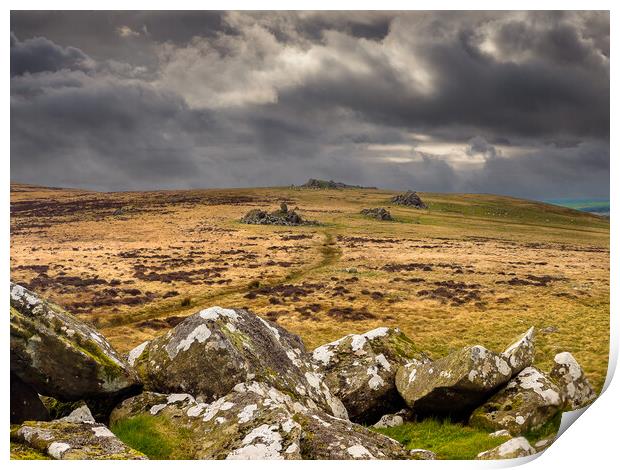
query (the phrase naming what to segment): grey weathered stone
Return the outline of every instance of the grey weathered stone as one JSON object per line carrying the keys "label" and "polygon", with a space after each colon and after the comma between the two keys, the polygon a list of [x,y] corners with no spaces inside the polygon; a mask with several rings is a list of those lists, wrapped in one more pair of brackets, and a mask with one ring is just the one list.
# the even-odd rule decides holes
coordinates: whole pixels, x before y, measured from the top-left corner
{"label": "grey weathered stone", "polygon": [[381,429],[399,426],[403,424],[407,421],[413,420],[414,416],[411,410],[405,408],[395,413],[383,415],[372,427],[377,429]]}
{"label": "grey weathered stone", "polygon": [[558,386],[537,369],[533,367],[527,367],[485,403],[473,412],[469,420],[470,425],[490,430],[506,429],[513,435],[520,435],[528,431],[535,430],[543,425],[562,408],[562,400]]}
{"label": "grey weathered stone", "polygon": [[422,449],[412,449],[409,451],[410,457],[413,460],[435,460],[437,459],[437,455],[433,452],[428,450]]}
{"label": "grey weathered stone", "polygon": [[148,415],[162,418],[188,435],[187,458],[198,459],[358,459],[382,458],[386,459],[407,458],[407,451],[395,441],[349,421],[336,418],[315,407],[311,408],[265,383],[252,382],[237,385],[226,395],[211,403],[199,403],[189,394],[175,394],[167,395],[148,392],[128,399],[117,407],[111,415],[111,423],[117,423],[126,419],[142,415]]}
{"label": "grey weathered stone", "polygon": [[568,352],[561,352],[554,357],[554,365],[550,371],[549,376],[559,387],[566,408],[570,410],[574,410],[585,407],[593,401],[597,396],[576,359]]}
{"label": "grey weathered stone", "polygon": [[535,331],[533,326],[528,331],[507,348],[502,354],[507,363],[511,367],[513,376],[517,374],[527,367],[531,366],[534,360],[535,352],[534,342],[535,338]]}
{"label": "grey weathered stone", "polygon": [[384,208],[365,208],[360,211],[361,214],[381,221],[392,221],[393,219],[390,212]]}
{"label": "grey weathered stone", "polygon": [[65,422],[76,423],[84,423],[91,424],[96,422],[90,410],[87,405],[83,405],[74,410],[67,416],[59,419],[59,421]]}
{"label": "grey weathered stone", "polygon": [[348,412],[350,420],[358,422],[372,423],[385,413],[394,412],[403,407],[404,403],[398,394],[395,383],[395,375],[399,367],[413,360],[428,362],[428,357],[420,351],[410,339],[397,328],[380,327],[362,334],[351,334],[331,343],[318,347],[313,351],[312,356],[316,371],[322,375],[327,385],[334,395],[341,399]]}
{"label": "grey weathered stone", "polygon": [[480,460],[490,460],[509,459],[529,456],[533,455],[537,452],[530,444],[526,438],[522,437],[516,437],[490,450],[480,453],[476,458]]}
{"label": "grey weathered stone", "polygon": [[10,283],[10,318],[11,371],[42,395],[51,396],[68,401],[90,397],[106,397],[118,395],[139,387],[139,379],[135,373],[100,333],[57,306],[41,299],[37,295],[21,286]]}
{"label": "grey weathered stone", "polygon": [[545,450],[552,445],[555,440],[555,435],[551,435],[546,437],[542,439],[537,440],[533,445],[537,453]]}
{"label": "grey weathered stone", "polygon": [[245,214],[240,220],[241,223],[259,225],[281,225],[288,226],[311,225],[316,225],[319,223],[315,221],[306,221],[294,210],[288,210],[287,206],[285,211],[283,206],[281,209],[270,213],[266,211],[258,209],[254,209]]}
{"label": "grey weathered stone", "polygon": [[148,390],[164,393],[185,392],[205,401],[215,400],[229,393],[236,384],[253,380],[265,382],[307,404],[309,399],[334,416],[347,418],[346,410],[338,398],[334,397],[319,375],[313,369],[310,359],[300,338],[277,325],[261,318],[244,309],[226,309],[219,307],[210,307],[190,316],[167,333],[147,343],[142,344],[129,353],[129,361],[135,367]]}
{"label": "grey weathered stone", "polygon": [[425,203],[421,200],[418,194],[414,191],[407,191],[406,193],[395,196],[391,199],[394,204],[414,207],[420,209],[426,209],[427,207]]}
{"label": "grey weathered stone", "polygon": [[62,460],[69,460],[78,459],[82,460],[101,459],[128,460],[145,459],[144,455],[132,449],[119,440],[106,426],[98,423],[79,423],[56,420],[47,422],[29,421],[11,431],[11,439],[25,444],[55,459]]}
{"label": "grey weathered stone", "polygon": [[484,401],[491,393],[510,379],[512,371],[505,359],[501,356],[480,346],[464,348],[434,362],[429,363],[413,362],[401,367],[396,374],[396,385],[399,392],[409,407],[419,414],[461,416],[467,413]]}

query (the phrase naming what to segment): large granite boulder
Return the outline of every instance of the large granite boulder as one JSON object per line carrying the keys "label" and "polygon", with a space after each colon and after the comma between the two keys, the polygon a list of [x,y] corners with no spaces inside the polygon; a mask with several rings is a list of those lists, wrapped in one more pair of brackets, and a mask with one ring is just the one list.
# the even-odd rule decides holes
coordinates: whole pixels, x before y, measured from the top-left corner
{"label": "large granite boulder", "polygon": [[520,337],[503,352],[502,355],[511,368],[513,377],[527,367],[531,366],[534,360],[535,352],[534,344],[535,334],[534,327],[531,327],[525,334]]}
{"label": "large granite boulder", "polygon": [[401,367],[396,374],[396,382],[397,390],[410,408],[420,415],[448,416],[459,418],[467,415],[470,411],[481,403],[499,387],[511,380],[512,370],[506,360],[500,355],[490,351],[481,346],[466,347],[432,363],[413,362]]}
{"label": "large granite boulder", "polygon": [[398,411],[404,404],[396,389],[395,376],[399,367],[413,360],[420,362],[429,362],[428,357],[420,351],[408,337],[398,329],[382,327],[362,334],[351,334],[331,343],[316,348],[312,354],[315,369],[322,375],[327,385],[334,395],[341,399],[352,421],[367,423],[373,423],[384,414]]}
{"label": "large granite boulder", "polygon": [[270,385],[256,382],[237,385],[226,395],[210,403],[199,403],[189,394],[161,394],[149,392],[127,399],[111,413],[111,426],[144,415],[162,420],[187,435],[186,450],[188,459],[385,459],[407,458],[407,452],[399,443],[356,424],[332,416],[317,408],[308,407]]}
{"label": "large granite boulder", "polygon": [[565,406],[568,410],[575,410],[589,405],[597,396],[576,359],[568,352],[561,352],[554,357],[554,364],[549,374],[549,376],[559,387]]}
{"label": "large granite boulder", "polygon": [[490,450],[478,454],[477,459],[482,460],[491,460],[510,459],[534,455],[536,452],[535,448],[531,446],[527,439],[523,437],[516,437]]}
{"label": "large granite boulder", "polygon": [[470,425],[490,430],[507,430],[513,435],[520,435],[539,428],[552,418],[562,407],[563,403],[559,389],[554,382],[534,367],[527,367],[485,403],[474,411],[469,420]]}
{"label": "large granite boulder", "polygon": [[190,316],[166,334],[139,346],[129,353],[129,362],[135,367],[148,390],[164,393],[188,392],[200,400],[208,402],[218,399],[229,393],[236,384],[253,380],[265,382],[307,404],[312,401],[332,415],[343,418],[347,417],[346,410],[338,398],[333,396],[318,374],[313,369],[310,359],[300,338],[277,325],[261,318],[243,309],[226,309],[219,307],[210,307]]}
{"label": "large granite boulder", "polygon": [[91,422],[69,421],[56,420],[47,422],[29,421],[11,431],[11,439],[23,443],[36,450],[45,454],[54,459],[63,460],[71,460],[75,459],[84,460],[106,459],[117,460],[136,460],[145,459],[144,455],[132,449],[123,443],[104,425]]}
{"label": "large granite boulder", "polygon": [[18,424],[23,422],[32,420],[39,421],[45,421],[49,419],[48,411],[34,389],[19,379],[16,375],[11,372],[10,377],[10,420],[11,424]]}
{"label": "large granite boulder", "polygon": [[37,295],[21,286],[10,283],[10,321],[11,371],[40,394],[69,401],[89,397],[107,397],[121,395],[139,387],[139,379],[135,373],[100,333],[57,306],[41,299]]}

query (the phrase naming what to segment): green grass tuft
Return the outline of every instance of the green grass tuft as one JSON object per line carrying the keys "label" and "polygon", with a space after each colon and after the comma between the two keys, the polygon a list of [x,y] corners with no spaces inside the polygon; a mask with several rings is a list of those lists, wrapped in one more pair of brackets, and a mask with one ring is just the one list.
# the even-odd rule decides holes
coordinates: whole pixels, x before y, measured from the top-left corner
{"label": "green grass tuft", "polygon": [[436,453],[439,459],[460,460],[474,459],[479,453],[495,447],[507,441],[507,437],[490,437],[487,432],[447,421],[442,422],[434,419],[430,419],[419,422],[411,422],[395,427],[375,430],[400,442],[408,449],[422,448]]}
{"label": "green grass tuft", "polygon": [[561,421],[562,411],[556,413],[552,418],[539,428],[535,430],[525,433],[524,436],[533,444],[542,439],[551,436],[555,436],[559,429]]}
{"label": "green grass tuft", "polygon": [[118,421],[111,426],[111,430],[119,439],[132,448],[141,452],[152,460],[192,459],[192,455],[187,455],[187,444],[189,437],[189,431],[173,427],[166,418],[148,415],[140,415]]}

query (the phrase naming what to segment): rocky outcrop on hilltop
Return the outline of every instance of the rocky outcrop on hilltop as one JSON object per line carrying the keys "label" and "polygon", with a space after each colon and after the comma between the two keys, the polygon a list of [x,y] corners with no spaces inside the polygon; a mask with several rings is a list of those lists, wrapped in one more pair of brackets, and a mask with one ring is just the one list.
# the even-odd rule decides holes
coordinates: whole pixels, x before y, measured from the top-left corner
{"label": "rocky outcrop on hilltop", "polygon": [[424,203],[416,192],[410,190],[403,194],[398,195],[393,197],[391,201],[395,204],[400,205],[412,207],[419,209],[426,209],[427,205]]}
{"label": "rocky outcrop on hilltop", "polygon": [[311,178],[305,183],[299,186],[299,188],[308,189],[378,189],[375,187],[368,187],[364,186],[350,185],[340,182],[336,182],[331,180],[327,180],[315,179]]}
{"label": "rocky outcrop on hilltop", "polygon": [[553,369],[547,373],[533,366],[535,339],[533,328],[518,338],[501,354],[478,345],[464,347],[434,361],[398,328],[380,327],[362,334],[351,334],[308,353],[299,337],[245,309],[206,308],[185,319],[163,335],[135,347],[125,359],[115,351],[99,332],[23,287],[11,283],[11,440],[22,452],[57,459],[144,459],[144,455],[119,439],[131,440],[121,431],[138,427],[147,433],[165,429],[184,438],[171,444],[186,459],[435,459],[435,454],[424,449],[407,450],[404,446],[378,432],[431,416],[441,419],[458,419],[509,440],[477,456],[481,459],[499,459],[526,456],[547,448],[554,440],[551,434],[531,443],[525,437],[556,419],[563,410],[572,410],[589,403],[596,397],[576,359],[566,351],[555,356]]}

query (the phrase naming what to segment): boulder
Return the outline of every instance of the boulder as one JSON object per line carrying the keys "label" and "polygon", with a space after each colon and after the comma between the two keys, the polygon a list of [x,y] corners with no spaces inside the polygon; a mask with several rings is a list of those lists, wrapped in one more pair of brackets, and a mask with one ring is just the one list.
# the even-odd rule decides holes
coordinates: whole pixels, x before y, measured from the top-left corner
{"label": "boulder", "polygon": [[587,406],[596,398],[596,394],[585,375],[582,369],[574,357],[568,352],[564,352],[557,354],[554,358],[554,364],[549,374],[549,376],[559,387],[566,408],[570,410],[575,410]]}
{"label": "boulder", "polygon": [[74,410],[68,415],[58,420],[62,422],[77,423],[86,423],[91,424],[95,423],[95,419],[92,415],[91,411],[86,405],[82,405]]}
{"label": "boulder", "polygon": [[11,439],[23,443],[36,450],[45,454],[54,459],[63,460],[77,459],[82,460],[107,459],[120,460],[136,460],[145,459],[145,456],[124,444],[105,426],[97,423],[71,422],[55,420],[47,422],[35,421],[29,421],[11,431]]}
{"label": "boulder", "polygon": [[550,379],[534,367],[527,367],[485,403],[474,411],[469,420],[470,425],[490,430],[507,430],[513,435],[520,435],[539,428],[553,417],[562,407],[562,400],[559,389]]}
{"label": "boulder", "polygon": [[510,380],[512,372],[511,368],[503,357],[480,346],[466,347],[432,363],[413,362],[401,367],[396,374],[396,388],[410,408],[415,412],[422,415],[449,416],[461,419],[477,406],[484,402],[496,389]]}
{"label": "boulder", "polygon": [[428,450],[422,449],[411,449],[409,452],[410,458],[413,460],[435,460],[437,459],[437,455],[433,452]]}
{"label": "boulder", "polygon": [[321,374],[332,393],[342,401],[352,421],[372,424],[384,414],[394,412],[402,408],[404,404],[396,389],[395,376],[399,367],[413,360],[421,363],[429,361],[428,357],[420,351],[408,337],[398,329],[382,327],[360,334],[351,334],[331,343],[316,348],[312,354],[315,370]]}
{"label": "boulder", "polygon": [[241,223],[257,225],[281,225],[288,226],[311,225],[316,225],[319,223],[315,221],[306,221],[294,210],[289,210],[286,206],[270,213],[266,211],[258,209],[254,209],[245,214],[240,220]]}
{"label": "boulder", "polygon": [[391,201],[395,204],[413,207],[420,209],[426,209],[427,205],[421,200],[418,194],[414,191],[410,190],[403,194],[398,195],[393,197]]}
{"label": "boulder", "polygon": [[48,412],[36,391],[27,384],[20,380],[16,375],[11,372],[10,377],[10,420],[11,424],[18,424],[23,422],[32,420],[39,421],[45,421],[49,419]]}
{"label": "boulder", "polygon": [[551,435],[541,439],[537,440],[533,445],[537,453],[541,452],[545,450],[551,446],[555,440],[555,435]]}
{"label": "boulder", "polygon": [[381,221],[392,221],[393,219],[389,211],[384,208],[367,208],[360,211],[361,214]]}
{"label": "boulder", "polygon": [[135,367],[148,390],[164,393],[188,392],[202,401],[210,402],[226,395],[236,384],[253,380],[265,382],[307,404],[312,401],[329,413],[342,418],[347,418],[346,409],[321,380],[320,375],[314,371],[310,359],[300,338],[277,325],[261,318],[244,309],[226,309],[219,307],[210,307],[187,318],[166,334],[140,345],[129,353],[129,362]]}
{"label": "boulder", "polygon": [[11,371],[40,394],[69,401],[89,397],[105,397],[118,396],[139,388],[139,379],[135,373],[100,333],[57,306],[41,299],[37,295],[21,286],[10,283],[10,321]]}
{"label": "boulder", "polygon": [[111,423],[115,424],[125,420],[145,415],[160,419],[180,430],[187,436],[187,459],[368,459],[375,458],[392,459],[408,457],[406,450],[397,442],[349,421],[336,418],[315,407],[308,407],[268,384],[252,382],[237,385],[226,395],[211,403],[200,403],[189,394],[160,394],[149,392],[127,399],[112,412]]}
{"label": "boulder", "polygon": [[525,334],[520,337],[503,352],[502,356],[506,360],[512,371],[513,376],[517,374],[527,367],[531,366],[534,360],[535,352],[534,344],[535,334],[534,327],[531,327]]}
{"label": "boulder", "polygon": [[376,429],[381,429],[394,427],[402,425],[406,422],[414,419],[413,413],[408,409],[403,409],[396,413],[383,415],[372,427]]}
{"label": "boulder", "polygon": [[480,460],[490,460],[509,459],[529,456],[533,455],[537,452],[530,444],[526,438],[522,437],[516,437],[490,450],[480,453],[476,458]]}

